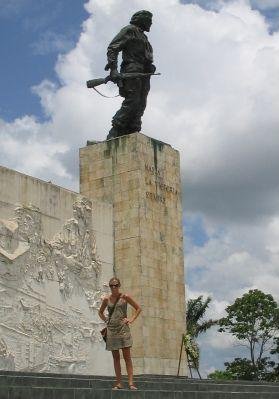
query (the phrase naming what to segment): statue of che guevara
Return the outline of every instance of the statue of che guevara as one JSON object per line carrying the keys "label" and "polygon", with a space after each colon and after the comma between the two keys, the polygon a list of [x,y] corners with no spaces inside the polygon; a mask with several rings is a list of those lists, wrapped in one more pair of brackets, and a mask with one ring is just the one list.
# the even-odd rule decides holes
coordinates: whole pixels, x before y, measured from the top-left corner
{"label": "statue of che guevara", "polygon": [[[152,24],[152,13],[146,10],[142,10],[135,13],[132,17],[129,25],[123,28],[115,37],[108,46],[107,55],[108,62],[104,70],[110,70],[110,80],[118,84],[119,90],[119,95],[125,98],[120,109],[117,111],[112,120],[112,127],[106,139],[118,137],[127,134],[141,131],[141,118],[146,107],[147,96],[150,89],[150,76],[155,73],[156,68],[153,64],[153,51],[145,32],[149,32]],[[118,62],[118,55],[122,50],[122,61],[119,73],[117,68]],[[129,78],[122,78],[126,76],[130,75]]]}

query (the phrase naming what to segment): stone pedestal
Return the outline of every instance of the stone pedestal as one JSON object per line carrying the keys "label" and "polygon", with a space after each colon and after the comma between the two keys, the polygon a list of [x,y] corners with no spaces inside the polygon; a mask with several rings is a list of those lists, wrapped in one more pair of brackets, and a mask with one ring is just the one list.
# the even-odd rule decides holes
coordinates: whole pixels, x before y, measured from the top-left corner
{"label": "stone pedestal", "polygon": [[[142,307],[142,313],[131,327],[134,343],[132,351],[135,374],[176,374],[177,370],[182,333],[185,331],[185,296],[182,219],[180,171],[179,153],[170,146],[139,133],[133,134],[91,145],[80,150],[80,192],[89,198],[110,202],[113,206],[114,244],[114,269],[116,276],[120,278],[123,292],[129,293]],[[181,374],[185,373],[185,364],[183,360]]]}

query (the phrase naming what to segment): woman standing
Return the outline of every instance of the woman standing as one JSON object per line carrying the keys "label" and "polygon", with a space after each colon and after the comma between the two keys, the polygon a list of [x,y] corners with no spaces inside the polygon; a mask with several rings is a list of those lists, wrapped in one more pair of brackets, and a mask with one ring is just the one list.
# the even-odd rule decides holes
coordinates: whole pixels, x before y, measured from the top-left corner
{"label": "woman standing", "polygon": [[[119,279],[114,277],[108,283],[112,293],[104,298],[98,313],[101,319],[107,323],[107,333],[106,350],[112,351],[114,366],[116,377],[116,383],[113,389],[123,389],[121,372],[120,357],[119,349],[122,349],[123,356],[125,361],[128,377],[129,389],[133,390],[137,389],[133,382],[133,367],[131,358],[130,349],[132,346],[132,339],[129,325],[137,318],[141,311],[140,307],[129,295],[121,293],[119,289],[121,285]],[[127,304],[129,304],[135,309],[135,313],[131,318],[127,318]],[[104,312],[106,308],[108,308],[109,318],[105,317]]]}

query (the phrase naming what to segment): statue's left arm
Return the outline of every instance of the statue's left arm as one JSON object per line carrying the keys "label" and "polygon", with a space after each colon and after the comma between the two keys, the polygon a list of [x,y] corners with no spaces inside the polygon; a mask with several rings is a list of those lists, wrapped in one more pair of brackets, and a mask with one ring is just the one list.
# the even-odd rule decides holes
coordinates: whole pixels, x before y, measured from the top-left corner
{"label": "statue's left arm", "polygon": [[124,48],[127,42],[131,37],[132,31],[129,27],[124,27],[115,37],[111,42],[108,47],[107,52],[107,58],[108,62],[105,68],[105,70],[109,70],[110,69],[112,71],[117,70],[118,62],[118,55]]}

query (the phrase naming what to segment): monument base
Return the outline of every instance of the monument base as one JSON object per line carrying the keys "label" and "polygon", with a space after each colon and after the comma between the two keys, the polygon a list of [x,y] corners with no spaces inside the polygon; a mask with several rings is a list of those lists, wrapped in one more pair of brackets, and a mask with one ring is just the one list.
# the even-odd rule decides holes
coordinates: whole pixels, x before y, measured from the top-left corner
{"label": "monument base", "polygon": [[80,150],[80,192],[88,198],[108,202],[113,205],[114,265],[115,275],[121,279],[123,291],[129,293],[142,307],[142,313],[131,327],[134,343],[132,350],[135,374],[176,374],[182,334],[185,330],[185,292],[181,194],[179,153],[169,145],[138,133],[134,133],[129,135],[90,145]]}

